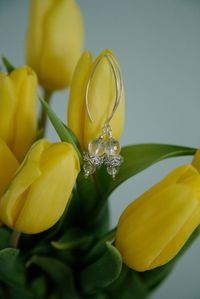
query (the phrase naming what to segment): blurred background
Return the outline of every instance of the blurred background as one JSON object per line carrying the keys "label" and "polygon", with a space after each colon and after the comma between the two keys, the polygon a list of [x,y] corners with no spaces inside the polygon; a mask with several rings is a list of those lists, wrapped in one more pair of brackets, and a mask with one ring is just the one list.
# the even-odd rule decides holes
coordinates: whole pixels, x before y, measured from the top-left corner
{"label": "blurred background", "polygon": [[[121,66],[124,80],[126,96],[126,120],[124,133],[120,143],[124,145],[135,143],[145,143],[150,142],[175,144],[196,147],[200,146],[200,0],[103,0],[99,1],[89,0],[79,1],[85,24],[85,48],[91,50],[95,57],[105,48],[111,48],[118,58]],[[0,52],[8,57],[16,67],[25,63],[25,54],[24,47],[27,24],[29,1],[25,0],[0,0]],[[152,294],[151,299],[200,299],[200,237],[181,259],[174,270],[165,282]],[[178,158],[162,162],[148,169],[142,173],[131,179],[117,190],[110,199],[112,226],[116,225],[120,214],[130,202],[159,180],[175,166],[190,161],[190,158]],[[64,91],[55,94],[53,100],[53,106],[57,114],[65,121],[68,92]],[[54,140],[58,140],[50,124],[48,124],[48,137]]]}

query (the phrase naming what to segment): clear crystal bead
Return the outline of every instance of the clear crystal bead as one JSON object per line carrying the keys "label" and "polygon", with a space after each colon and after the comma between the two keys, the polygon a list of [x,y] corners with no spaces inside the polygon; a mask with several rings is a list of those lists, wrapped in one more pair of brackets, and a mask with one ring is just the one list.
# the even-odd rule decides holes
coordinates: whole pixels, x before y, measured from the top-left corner
{"label": "clear crystal bead", "polygon": [[116,140],[113,138],[109,138],[106,143],[105,146],[105,154],[109,156],[119,155],[118,154],[120,153],[121,149],[120,143]]}
{"label": "clear crystal bead", "polygon": [[113,179],[115,179],[115,178],[119,172],[119,167],[116,167],[108,166],[107,169],[108,174],[112,176]]}
{"label": "clear crystal bead", "polygon": [[98,157],[103,155],[104,153],[104,149],[105,145],[103,140],[101,139],[97,139],[93,140],[89,143],[88,148],[89,153],[94,156],[97,156]]}
{"label": "clear crystal bead", "polygon": [[94,173],[95,171],[95,166],[88,161],[89,162],[84,163],[83,168],[85,176],[86,177],[87,177]]}

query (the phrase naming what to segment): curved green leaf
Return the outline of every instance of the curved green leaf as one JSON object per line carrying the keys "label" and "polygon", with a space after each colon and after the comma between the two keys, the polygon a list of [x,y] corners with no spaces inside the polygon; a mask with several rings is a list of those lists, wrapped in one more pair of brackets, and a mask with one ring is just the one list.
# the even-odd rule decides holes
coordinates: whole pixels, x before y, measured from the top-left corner
{"label": "curved green leaf", "polygon": [[10,286],[24,286],[25,280],[25,268],[22,263],[19,257],[18,258],[19,252],[20,251],[12,248],[5,248],[7,249],[2,249],[0,252],[0,281],[1,281]]}
{"label": "curved green leaf", "polygon": [[52,258],[37,256],[33,256],[29,262],[28,261],[28,266],[32,265],[32,264],[36,265],[42,269],[51,279],[54,283],[56,287],[56,289],[59,293],[59,298],[62,299],[79,299],[79,298],[76,292],[73,282],[73,277],[71,271],[71,270],[67,265],[56,259]]}
{"label": "curved green leaf", "polygon": [[70,229],[57,241],[52,241],[51,243],[53,247],[59,250],[68,250],[76,248],[81,249],[87,249],[91,244],[93,240],[94,242],[94,237],[91,235],[84,235],[82,231],[78,229],[72,228],[70,231]]}
{"label": "curved green leaf", "polygon": [[148,292],[145,285],[141,279],[140,278],[139,273],[133,271],[126,266],[124,264],[121,272],[120,275],[116,281],[108,287],[105,291],[109,294],[109,298],[112,299],[120,298],[127,299],[143,299],[148,297]]}
{"label": "curved green leaf", "polygon": [[127,146],[123,148],[121,154],[124,158],[124,163],[120,166],[120,171],[115,181],[107,174],[104,168],[99,169],[98,178],[102,187],[103,185],[102,192],[102,197],[107,198],[112,192],[114,190],[122,183],[128,179],[133,176],[154,164],[160,161],[168,158],[182,156],[191,155],[195,154],[196,149],[192,148],[171,145],[159,144],[138,144],[134,145]]}
{"label": "curved green leaf", "polygon": [[[105,245],[104,250],[100,257],[95,260],[88,265],[85,269],[81,271],[80,276],[80,283],[83,288],[84,292],[94,292],[98,290],[98,289],[102,289],[106,287],[112,283],[120,274],[122,266],[122,261],[121,256],[119,252],[115,247],[108,243],[103,244]],[[102,250],[102,248],[99,249]]]}
{"label": "curved green leaf", "polygon": [[35,298],[45,298],[48,292],[48,284],[45,276],[39,275],[35,276],[37,277],[31,279],[30,285],[29,288],[35,296]]}
{"label": "curved green leaf", "polygon": [[45,100],[41,97],[40,96],[40,100],[52,124],[61,140],[62,141],[68,142],[72,144],[77,152],[78,155],[81,162],[82,162],[82,153],[81,148],[78,141],[76,137],[70,128],[67,127],[58,117]]}

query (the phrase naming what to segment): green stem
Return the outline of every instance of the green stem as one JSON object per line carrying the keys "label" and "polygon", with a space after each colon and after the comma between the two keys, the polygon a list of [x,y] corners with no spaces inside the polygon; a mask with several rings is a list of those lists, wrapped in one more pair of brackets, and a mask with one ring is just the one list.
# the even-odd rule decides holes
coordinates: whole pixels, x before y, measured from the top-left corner
{"label": "green stem", "polygon": [[10,243],[11,247],[16,248],[18,248],[18,245],[21,233],[15,230],[14,229],[11,235]]}
{"label": "green stem", "polygon": [[[47,115],[46,111],[42,105],[41,115],[40,122],[40,129],[42,132],[42,138],[45,135],[47,123]],[[48,90],[44,88],[43,91],[43,97],[45,101],[49,104],[52,97],[53,91]]]}

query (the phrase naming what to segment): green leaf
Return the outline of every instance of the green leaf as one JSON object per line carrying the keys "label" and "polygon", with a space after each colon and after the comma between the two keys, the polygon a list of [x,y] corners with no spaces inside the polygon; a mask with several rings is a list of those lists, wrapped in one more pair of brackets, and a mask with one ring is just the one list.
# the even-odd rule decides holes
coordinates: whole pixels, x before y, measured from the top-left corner
{"label": "green leaf", "polygon": [[2,62],[7,72],[10,73],[14,70],[15,70],[15,68],[5,56],[3,56],[1,57],[2,61]]}
{"label": "green leaf", "polygon": [[[109,297],[105,294],[101,292],[100,293],[96,293],[91,296],[90,295],[88,296],[84,296],[83,299],[110,299],[110,297]],[[115,299],[117,299],[116,297]]]}
{"label": "green leaf", "polygon": [[71,143],[74,147],[77,152],[78,155],[81,162],[82,162],[82,153],[81,148],[78,141],[76,137],[70,128],[67,127],[58,117],[45,100],[41,97],[40,96],[40,100],[52,124],[61,140],[62,141]]}
{"label": "green leaf", "polygon": [[109,294],[109,299],[115,299],[119,298],[128,299],[142,299],[147,298],[148,294],[148,293],[145,286],[139,276],[137,272],[133,271],[124,265],[120,274],[120,275],[117,280],[106,289],[105,292]]}
{"label": "green leaf", "polygon": [[5,287],[1,282],[0,285],[0,298],[3,298],[1,299],[6,298],[7,298],[7,291]]}
{"label": "green leaf", "polygon": [[[28,290],[25,288],[21,288],[21,289],[13,287],[9,287],[6,292],[6,297],[2,297],[4,298],[15,299],[34,299],[36,298],[33,293],[30,292],[30,290]],[[37,299],[39,299],[38,296]]]}
{"label": "green leaf", "polygon": [[192,148],[171,145],[159,144],[139,144],[127,146],[123,148],[121,154],[124,158],[124,163],[120,166],[120,171],[115,181],[106,173],[105,169],[101,168],[98,174],[99,184],[104,187],[102,189],[102,194],[103,198],[107,198],[118,186],[128,179],[133,176],[154,164],[160,161],[168,158],[182,156],[191,155],[195,154],[196,149]]}
{"label": "green leaf", "polygon": [[116,228],[111,229],[113,230],[108,231],[103,235],[100,236],[100,242],[108,242],[113,243],[115,239],[116,232]]}
{"label": "green leaf", "polygon": [[84,214],[88,215],[91,214],[92,211],[96,205],[96,203],[98,200],[99,195],[98,190],[98,186],[97,186],[95,181],[94,176],[90,176],[86,179],[83,173],[84,172],[80,172],[77,179],[77,190],[81,200],[80,205],[81,203],[81,208]]}
{"label": "green leaf", "polygon": [[31,285],[30,287],[34,294],[35,294],[35,298],[45,298],[46,294],[47,296],[48,285],[44,276],[38,275],[37,274],[36,278],[31,279]]}
{"label": "green leaf", "polygon": [[38,128],[36,132],[35,142],[36,141],[40,139],[43,138],[44,134],[44,129],[42,128]]}
{"label": "green leaf", "polygon": [[54,283],[59,294],[59,298],[62,299],[79,299],[79,298],[74,287],[73,277],[72,274],[71,270],[67,265],[56,259],[52,258],[37,256],[33,256],[31,260],[28,262],[28,266],[32,265],[32,264],[36,265],[44,271]]}
{"label": "green leaf", "polygon": [[18,255],[19,255],[19,250],[18,250],[11,248],[7,248],[0,251],[0,281],[1,281],[11,286],[17,286],[15,285],[23,286],[25,282],[25,269]]}
{"label": "green leaf", "polygon": [[[101,200],[101,192],[102,186],[100,186],[98,180],[94,174],[86,179],[82,171],[78,175],[76,187],[77,187],[77,192],[79,196],[79,205],[78,209],[82,214],[76,219],[82,222],[82,226],[87,227],[90,231],[92,231],[96,234],[100,234],[106,232],[109,227],[109,207],[107,202],[104,202],[104,205],[97,217],[94,216],[93,213],[96,207]],[[87,220],[90,219],[90,221]]]}
{"label": "green leaf", "polygon": [[5,247],[10,247],[10,246],[11,230],[4,226],[0,227],[0,250],[3,249],[7,248]]}
{"label": "green leaf", "polygon": [[[100,257],[95,260],[88,265],[81,271],[80,276],[80,283],[85,293],[86,292],[95,292],[99,290],[97,289],[101,289],[106,287],[111,284],[114,280],[116,280],[120,273],[121,272],[122,264],[121,256],[119,252],[115,247],[108,243],[104,243],[104,251],[102,252],[101,253]],[[102,251],[102,248],[100,248],[100,251]]]}
{"label": "green leaf", "polygon": [[82,230],[77,229],[73,229],[73,227],[70,231],[69,229],[66,234],[61,238],[57,241],[55,241],[51,242],[52,246],[57,249],[60,250],[68,250],[76,248],[86,250],[91,244],[91,243],[94,239],[94,237],[90,235],[84,235]]}

